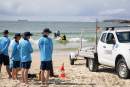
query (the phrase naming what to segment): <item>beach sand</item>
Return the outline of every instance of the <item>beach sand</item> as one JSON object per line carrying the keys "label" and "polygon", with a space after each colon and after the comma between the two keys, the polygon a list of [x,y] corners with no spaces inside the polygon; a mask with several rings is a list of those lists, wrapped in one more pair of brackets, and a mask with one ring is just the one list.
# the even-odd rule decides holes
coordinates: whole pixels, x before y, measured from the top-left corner
{"label": "beach sand", "polygon": [[[112,68],[104,67],[100,67],[100,68],[99,72],[90,72],[87,67],[86,69],[85,62],[85,61],[82,57],[82,59],[75,62],[75,65],[71,66],[69,63],[69,60],[68,55],[69,51],[55,51],[53,56],[53,60],[54,70],[56,75],[60,74],[59,68],[62,64],[63,62],[65,65],[65,71],[66,77],[65,79],[55,78],[50,78],[49,83],[49,87],[130,87],[130,79],[124,80],[117,77],[119,76],[117,76]],[[6,74],[5,69],[3,66],[2,71],[2,78],[0,80],[0,87],[22,87],[19,81],[15,81],[7,79],[7,72]],[[39,59],[39,54],[38,52],[34,52],[32,56],[33,56],[33,60],[31,70],[30,68],[30,73],[38,73],[39,71],[40,62]],[[30,79],[32,80],[29,80],[29,87],[42,87],[39,80],[34,79]]]}

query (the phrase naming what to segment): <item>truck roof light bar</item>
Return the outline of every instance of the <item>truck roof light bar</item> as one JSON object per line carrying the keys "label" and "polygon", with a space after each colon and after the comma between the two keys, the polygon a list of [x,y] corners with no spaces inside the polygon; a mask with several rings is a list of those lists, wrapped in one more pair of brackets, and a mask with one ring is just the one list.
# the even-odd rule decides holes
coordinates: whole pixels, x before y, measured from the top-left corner
{"label": "truck roof light bar", "polygon": [[112,27],[105,27],[106,29],[106,31],[111,30],[113,31],[114,30],[117,28],[125,28],[130,27],[130,26],[114,26]]}
{"label": "truck roof light bar", "polygon": [[106,27],[106,31],[110,30],[114,30],[116,28],[114,27]]}

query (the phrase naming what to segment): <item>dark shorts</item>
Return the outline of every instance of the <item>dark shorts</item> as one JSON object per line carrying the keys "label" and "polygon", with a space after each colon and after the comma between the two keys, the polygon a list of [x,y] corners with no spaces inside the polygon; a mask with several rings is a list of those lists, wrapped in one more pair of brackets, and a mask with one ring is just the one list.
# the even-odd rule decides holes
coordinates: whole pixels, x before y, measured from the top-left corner
{"label": "dark shorts", "polygon": [[41,64],[40,69],[43,70],[51,70],[52,68],[52,61],[41,61]]}
{"label": "dark shorts", "polygon": [[2,54],[0,54],[0,64],[3,65],[1,64],[8,65],[9,65],[9,56]]}
{"label": "dark shorts", "polygon": [[12,69],[13,68],[20,68],[20,61],[13,61]]}
{"label": "dark shorts", "polygon": [[28,69],[30,69],[31,65],[31,61],[27,61],[29,62],[21,62],[21,68]]}

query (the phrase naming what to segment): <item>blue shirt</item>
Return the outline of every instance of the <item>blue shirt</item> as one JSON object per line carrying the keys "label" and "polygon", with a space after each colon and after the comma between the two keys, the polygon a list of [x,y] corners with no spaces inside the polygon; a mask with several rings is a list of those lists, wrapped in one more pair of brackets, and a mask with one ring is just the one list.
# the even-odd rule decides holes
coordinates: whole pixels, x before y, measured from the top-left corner
{"label": "blue shirt", "polygon": [[40,51],[41,58],[39,59],[42,61],[51,61],[52,59],[53,46],[52,39],[48,37],[42,37],[39,39],[39,43],[38,43]]}
{"label": "blue shirt", "polygon": [[0,53],[8,56],[8,50],[10,42],[10,39],[6,36],[2,36],[4,37],[0,38]]}
{"label": "blue shirt", "polygon": [[31,44],[29,40],[22,39],[19,44],[20,48],[20,52],[21,62],[27,62],[32,61],[31,54],[33,51],[32,45]]}
{"label": "blue shirt", "polygon": [[19,43],[14,40],[13,41],[11,45],[12,50],[11,59],[14,61],[20,61],[20,54],[19,47]]}

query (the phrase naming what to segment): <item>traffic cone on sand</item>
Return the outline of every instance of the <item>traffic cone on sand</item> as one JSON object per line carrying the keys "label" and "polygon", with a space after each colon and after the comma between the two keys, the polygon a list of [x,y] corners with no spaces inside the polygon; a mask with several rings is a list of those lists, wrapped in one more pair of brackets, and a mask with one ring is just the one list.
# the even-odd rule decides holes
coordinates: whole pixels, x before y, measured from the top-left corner
{"label": "traffic cone on sand", "polygon": [[64,79],[65,79],[66,76],[65,73],[64,63],[63,62],[62,67],[61,65],[59,72],[60,70],[59,78]]}

